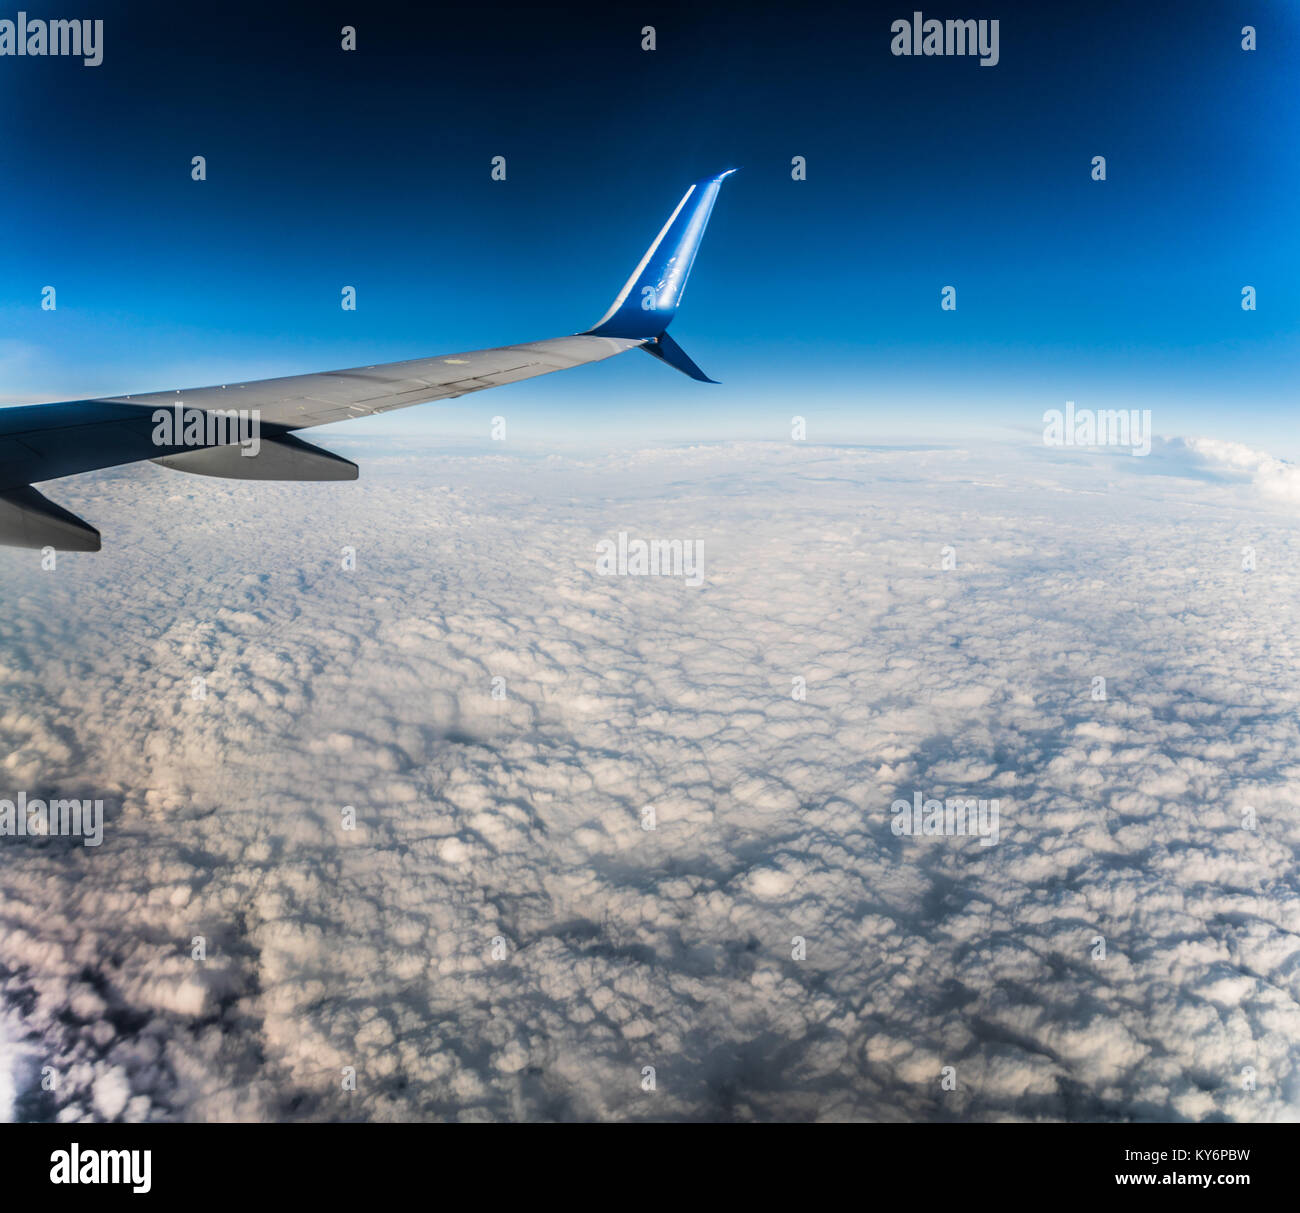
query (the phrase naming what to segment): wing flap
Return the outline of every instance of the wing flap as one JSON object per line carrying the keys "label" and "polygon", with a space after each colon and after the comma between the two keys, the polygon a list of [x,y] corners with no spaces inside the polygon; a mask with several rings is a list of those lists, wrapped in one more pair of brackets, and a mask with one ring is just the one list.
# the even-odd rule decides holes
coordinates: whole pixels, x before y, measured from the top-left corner
{"label": "wing flap", "polygon": [[315,482],[357,480],[359,473],[358,466],[338,455],[288,434],[272,437],[262,436],[256,449],[235,444],[192,449],[156,458],[151,462],[182,472],[227,479]]}

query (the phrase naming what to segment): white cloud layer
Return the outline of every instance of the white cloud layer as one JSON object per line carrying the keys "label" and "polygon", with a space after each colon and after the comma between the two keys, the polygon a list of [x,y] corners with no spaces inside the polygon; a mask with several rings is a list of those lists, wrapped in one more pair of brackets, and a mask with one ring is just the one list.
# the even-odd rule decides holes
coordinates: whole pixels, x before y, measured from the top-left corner
{"label": "white cloud layer", "polygon": [[[1279,497],[1079,454],[754,446],[648,450],[591,458],[424,454],[358,446],[358,485],[244,485],[134,468],[54,485],[50,494],[102,527],[106,551],[41,572],[36,553],[0,551],[0,793],[104,797],[105,843],[0,838],[0,1083],[17,1115],[75,1119],[971,1118],[1295,1119],[1300,1108],[1300,718],[1296,675],[1300,532]],[[1002,841],[895,837],[889,806],[913,795],[999,797]],[[595,575],[596,542],[618,535],[703,540],[705,582]],[[1198,454],[1238,463],[1267,494],[1284,479],[1271,465],[1200,445]],[[941,1067],[956,1066],[957,1090],[941,1090]]]}

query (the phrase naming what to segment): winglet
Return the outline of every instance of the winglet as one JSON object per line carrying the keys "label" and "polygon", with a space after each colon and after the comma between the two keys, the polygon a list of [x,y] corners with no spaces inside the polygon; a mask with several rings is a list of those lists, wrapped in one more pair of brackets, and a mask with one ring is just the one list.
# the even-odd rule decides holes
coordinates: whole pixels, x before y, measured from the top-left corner
{"label": "winglet", "polygon": [[638,348],[658,358],[662,361],[697,381],[714,384],[719,383],[706,375],[674,340],[664,331],[654,341],[645,343]]}
{"label": "winglet", "polygon": [[[662,336],[676,312],[723,179],[738,170],[731,169],[715,176],[699,180],[690,187],[602,319],[584,334],[655,341]],[[677,346],[672,347],[693,369],[684,372],[698,378],[705,378]],[[686,369],[661,350],[658,355],[678,369]]]}

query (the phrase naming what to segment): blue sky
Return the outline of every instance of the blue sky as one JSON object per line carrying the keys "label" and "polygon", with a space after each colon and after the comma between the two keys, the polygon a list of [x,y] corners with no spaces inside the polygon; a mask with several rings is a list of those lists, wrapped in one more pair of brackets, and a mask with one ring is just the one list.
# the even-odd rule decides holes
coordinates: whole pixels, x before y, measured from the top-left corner
{"label": "blue sky", "polygon": [[[596,321],[691,179],[733,166],[672,334],[721,387],[694,384],[640,355],[362,424],[366,432],[483,434],[490,416],[506,415],[514,438],[547,441],[788,436],[791,414],[808,416],[810,438],[951,440],[1041,433],[1042,410],[1062,405],[1151,408],[1157,434],[1213,434],[1300,456],[1292,422],[1297,380],[1297,90],[1288,74],[1300,48],[1300,19],[1292,5],[1188,3],[1168,12],[1106,4],[924,9],[926,17],[999,17],[1000,63],[890,55],[890,23],[913,5],[810,6],[778,17],[741,4],[700,14],[661,5],[408,14],[385,6],[239,7],[104,6],[104,64],[0,57],[0,223],[6,233],[0,289],[0,398],[13,402],[179,387],[470,349],[563,334]],[[356,23],[360,49],[341,52],[338,29]],[[190,156],[207,156],[208,181],[190,180]],[[940,311],[942,286],[957,286],[957,312]],[[341,286],[358,288],[357,312],[339,308]],[[1090,180],[1091,156],[1106,155],[1108,180]],[[1241,50],[1242,25],[1258,27],[1259,49]],[[657,50],[639,49],[644,23],[656,24]],[[39,309],[44,285],[57,287],[58,311]],[[1242,312],[1240,289],[1257,288],[1258,311]],[[808,180],[791,181],[793,155],[807,157]],[[507,181],[489,179],[494,155],[507,157]],[[27,3],[31,16],[80,14]]]}

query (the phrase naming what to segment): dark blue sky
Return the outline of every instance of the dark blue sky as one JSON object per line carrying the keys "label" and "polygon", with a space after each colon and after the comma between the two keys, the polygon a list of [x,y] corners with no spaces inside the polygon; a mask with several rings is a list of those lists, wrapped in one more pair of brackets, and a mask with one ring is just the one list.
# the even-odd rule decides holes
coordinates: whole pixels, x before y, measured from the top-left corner
{"label": "dark blue sky", "polygon": [[[957,0],[925,16],[1000,19],[1000,63],[890,55],[890,23],[914,5],[710,6],[707,12],[654,4],[405,11],[382,4],[252,5],[24,5],[30,15],[104,18],[104,64],[0,57],[2,398],[13,401],[159,389],[461,350],[564,334],[596,321],[691,180],[733,165],[672,334],[721,387],[697,385],[640,355],[369,423],[397,430],[482,432],[497,412],[512,418],[514,435],[787,436],[793,412],[809,417],[810,438],[916,435],[944,441],[976,432],[1041,431],[1041,412],[1072,398],[1082,407],[1151,407],[1157,433],[1210,433],[1297,454],[1292,421],[1299,372],[1296,220],[1300,19],[1287,3],[989,5]],[[359,50],[339,50],[342,25],[358,27]],[[940,288],[958,287],[957,312],[940,311]],[[1090,180],[1091,156],[1107,156],[1108,181]],[[1259,50],[1240,49],[1242,25],[1259,28]],[[341,286],[358,288],[356,313],[338,307]],[[208,181],[191,181],[190,157],[207,157]],[[639,49],[643,24],[657,26],[658,50]],[[807,157],[808,181],[791,181],[791,156]],[[1259,311],[1241,311],[1240,289],[1257,287]],[[57,287],[58,312],[39,309],[44,285]],[[507,182],[489,179],[494,155],[507,157]]]}

